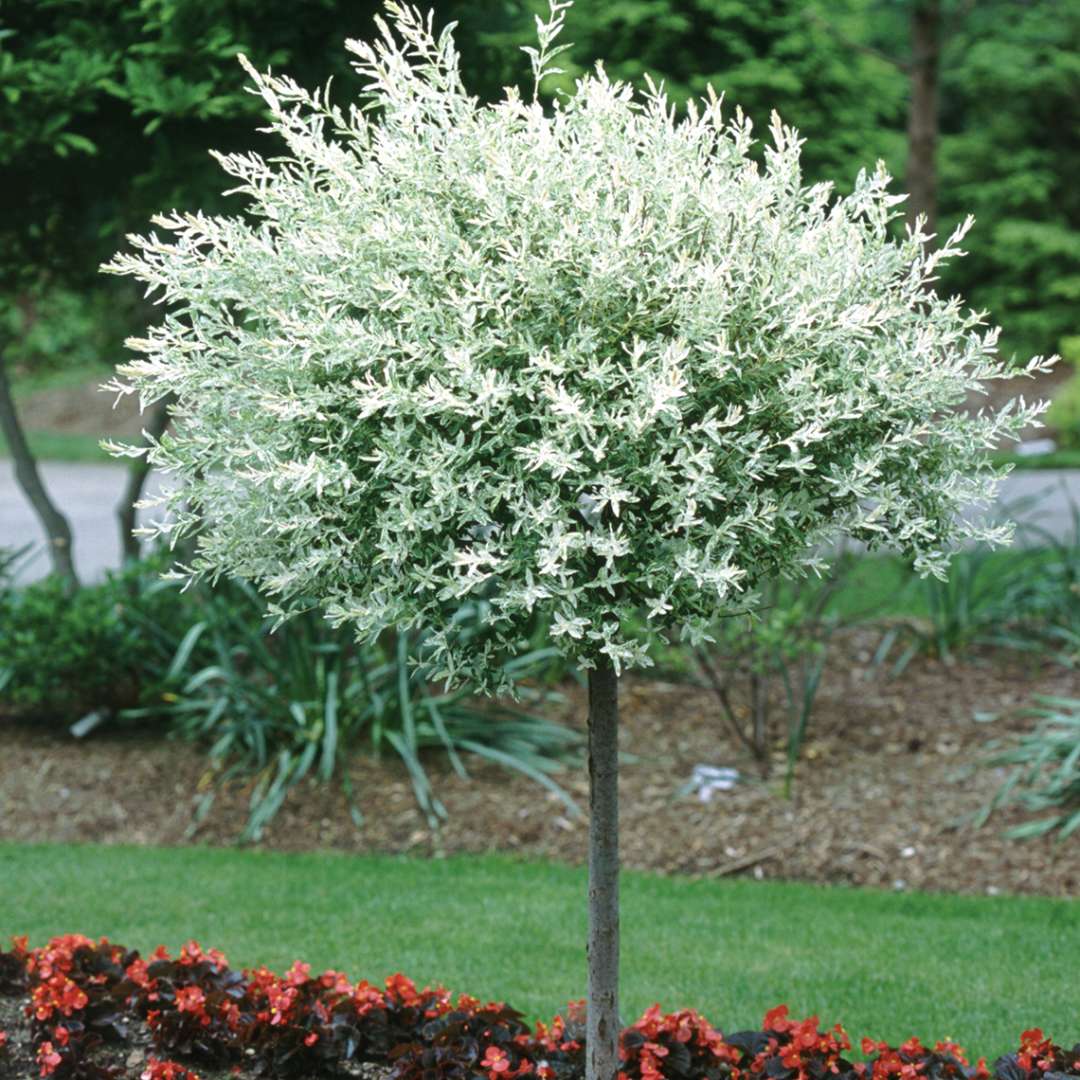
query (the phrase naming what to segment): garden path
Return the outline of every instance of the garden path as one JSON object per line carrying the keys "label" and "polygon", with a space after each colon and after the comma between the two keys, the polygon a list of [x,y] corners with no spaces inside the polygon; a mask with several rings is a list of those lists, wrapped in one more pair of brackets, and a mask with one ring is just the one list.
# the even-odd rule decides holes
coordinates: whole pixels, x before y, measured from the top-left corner
{"label": "garden path", "polygon": [[[106,569],[120,564],[120,544],[116,508],[124,485],[125,470],[121,465],[54,462],[41,463],[42,477],[53,498],[68,516],[75,536],[75,560],[78,573],[87,581],[101,579]],[[1071,534],[1073,506],[1080,510],[1080,470],[1031,470],[1015,472],[1004,482],[999,504],[1018,519],[1061,539]],[[15,479],[11,460],[0,460],[0,548],[15,548],[30,544],[36,546],[32,557],[23,563],[20,578],[29,581],[46,574],[48,567],[41,529]],[[152,477],[147,491],[156,490],[157,480]],[[1037,543],[1029,531],[1026,543]]]}

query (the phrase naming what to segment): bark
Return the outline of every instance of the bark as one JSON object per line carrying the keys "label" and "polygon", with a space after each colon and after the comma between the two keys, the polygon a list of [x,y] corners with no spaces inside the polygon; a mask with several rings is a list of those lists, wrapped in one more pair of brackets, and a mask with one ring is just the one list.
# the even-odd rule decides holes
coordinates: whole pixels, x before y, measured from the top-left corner
{"label": "bark", "polygon": [[68,521],[51,500],[39,474],[36,461],[28,444],[16,411],[7,374],[3,346],[0,342],[0,428],[7,442],[14,465],[16,480],[30,502],[46,533],[53,572],[66,579],[73,590],[78,584],[72,556],[72,535]]}
{"label": "bark", "polygon": [[912,60],[910,65],[911,91],[907,130],[908,149],[906,170],[906,184],[909,195],[906,208],[907,219],[913,227],[917,216],[922,215],[926,218],[925,231],[935,233],[937,226],[937,180],[936,157],[939,128],[939,82],[942,27],[940,0],[915,0],[911,9]]}
{"label": "bark", "polygon": [[602,654],[589,674],[588,760],[590,817],[589,826],[589,898],[586,1080],[614,1080],[619,1070],[618,1043],[620,1031],[618,1007],[619,946],[618,759],[618,680],[610,660]]}
{"label": "bark", "polygon": [[[150,471],[150,465],[147,456],[133,460],[125,490],[117,509],[120,527],[123,561],[139,559],[142,545],[134,534],[136,523],[136,503],[141,498],[144,485]],[[161,438],[168,426],[170,420],[169,405],[172,399],[166,398],[155,404],[152,408],[149,421],[143,441],[143,445],[150,445],[151,440],[155,442]]]}

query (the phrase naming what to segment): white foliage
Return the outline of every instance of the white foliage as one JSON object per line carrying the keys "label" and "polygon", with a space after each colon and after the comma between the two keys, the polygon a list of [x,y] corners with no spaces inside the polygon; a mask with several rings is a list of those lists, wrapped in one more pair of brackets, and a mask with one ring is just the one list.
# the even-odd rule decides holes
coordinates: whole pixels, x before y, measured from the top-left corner
{"label": "white foliage", "polygon": [[[751,125],[738,111],[727,121],[713,93],[679,121],[659,88],[639,96],[598,69],[548,111],[510,90],[500,103],[483,107],[463,88],[452,38],[413,9],[392,5],[374,43],[348,42],[364,86],[361,104],[345,111],[283,77],[249,71],[288,153],[269,162],[253,154],[217,156],[248,205],[243,217],[174,212],[154,220],[166,236],[137,237],[106,269],[138,278],[167,310],[161,323],[128,344],[140,354],[111,389],[138,392],[144,405],[175,393],[175,429],[148,452],[151,463],[177,480],[164,505],[177,515],[170,542],[200,526],[193,574],[238,574],[270,592],[281,615],[313,600],[367,639],[386,625],[445,627],[464,597],[490,597],[494,632],[468,648],[440,639],[443,674],[491,687],[491,649],[515,646],[537,607],[553,615],[553,642],[587,666],[603,651],[621,668],[648,662],[644,644],[626,631],[629,617],[644,614],[647,631],[702,641],[716,615],[750,605],[759,579],[818,567],[813,551],[838,534],[899,546],[924,572],[942,574],[950,552],[967,537],[1007,538],[958,517],[967,503],[992,499],[998,477],[982,450],[1034,421],[1042,407],[1023,403],[971,417],[954,411],[971,389],[1012,373],[996,355],[997,331],[928,287],[971,223],[931,253],[920,231],[895,242],[887,230],[897,202],[883,168],[860,175],[850,197],[800,183],[798,136],[774,117],[762,167],[750,159]],[[539,22],[532,62],[537,85],[552,69],[566,3]]]}

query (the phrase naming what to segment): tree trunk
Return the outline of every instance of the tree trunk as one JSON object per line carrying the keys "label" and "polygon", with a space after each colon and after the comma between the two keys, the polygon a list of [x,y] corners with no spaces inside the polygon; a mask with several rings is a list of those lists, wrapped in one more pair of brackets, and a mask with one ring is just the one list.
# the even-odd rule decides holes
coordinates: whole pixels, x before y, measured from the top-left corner
{"label": "tree trunk", "polygon": [[16,411],[6,370],[3,344],[0,342],[0,428],[7,442],[15,468],[16,480],[30,502],[46,533],[53,572],[66,579],[73,590],[78,584],[72,556],[72,535],[68,521],[52,502],[40,477],[34,457],[28,445]]}
{"label": "tree trunk", "polygon": [[601,654],[589,676],[588,756],[590,821],[589,826],[589,898],[586,1080],[615,1080],[619,1067],[618,1045],[620,1032],[618,1008],[619,936],[618,774],[618,680],[610,659]]}
{"label": "tree trunk", "polygon": [[[141,498],[143,487],[150,471],[150,463],[145,455],[140,458],[134,459],[131,466],[127,485],[117,509],[120,527],[123,561],[139,559],[142,545],[134,534],[136,523],[136,503]],[[159,440],[167,428],[170,420],[169,407],[172,397],[157,402],[153,407],[146,433],[154,441]],[[150,441],[144,436],[142,445],[150,445]]]}
{"label": "tree trunk", "polygon": [[911,96],[907,126],[908,148],[906,171],[908,198],[906,209],[907,220],[913,226],[917,216],[923,215],[926,221],[925,230],[933,234],[937,228],[937,177],[936,160],[939,120],[938,84],[939,80],[941,40],[941,15],[940,0],[914,0],[911,10]]}

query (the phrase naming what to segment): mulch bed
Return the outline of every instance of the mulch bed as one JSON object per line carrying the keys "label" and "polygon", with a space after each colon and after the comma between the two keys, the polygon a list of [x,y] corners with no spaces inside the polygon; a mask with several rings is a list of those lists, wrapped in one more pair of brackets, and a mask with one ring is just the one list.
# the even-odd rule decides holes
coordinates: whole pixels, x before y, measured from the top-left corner
{"label": "mulch bed", "polygon": [[[875,636],[862,630],[841,638],[826,673],[791,800],[782,797],[778,778],[741,784],[706,801],[678,794],[697,764],[735,765],[752,774],[724,729],[711,690],[633,675],[622,686],[622,749],[633,758],[625,762],[620,779],[622,860],[628,868],[708,876],[742,874],[762,878],[971,893],[1032,893],[1067,896],[1080,890],[1080,832],[1059,843],[1049,836],[1020,842],[1002,838],[1003,829],[1022,820],[1016,811],[999,812],[979,831],[961,824],[983,805],[1003,776],[990,770],[971,771],[987,741],[1030,726],[1022,711],[1036,694],[1080,697],[1080,673],[990,653],[951,666],[921,658],[896,679],[869,665]],[[100,734],[78,741],[42,728],[0,720],[0,839],[24,842],[57,841],[167,845],[232,843],[245,824],[249,787],[239,783],[221,791],[193,839],[186,836],[199,790],[208,780],[206,759],[196,748],[152,733]],[[429,764],[437,793],[449,811],[449,821],[434,834],[417,808],[406,772],[396,758],[378,762],[356,755],[349,771],[365,824],[353,825],[340,785],[302,784],[291,794],[260,845],[281,850],[335,849],[426,855],[502,851],[581,862],[585,855],[586,822],[528,779],[479,762],[465,782],[436,757]],[[579,727],[585,718],[585,691],[571,682],[554,714]],[[584,767],[565,772],[560,780],[582,807],[587,799]]]}

